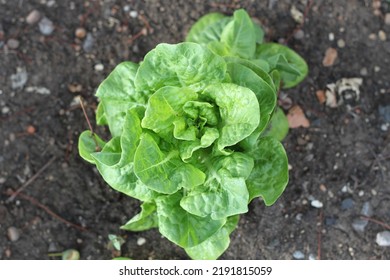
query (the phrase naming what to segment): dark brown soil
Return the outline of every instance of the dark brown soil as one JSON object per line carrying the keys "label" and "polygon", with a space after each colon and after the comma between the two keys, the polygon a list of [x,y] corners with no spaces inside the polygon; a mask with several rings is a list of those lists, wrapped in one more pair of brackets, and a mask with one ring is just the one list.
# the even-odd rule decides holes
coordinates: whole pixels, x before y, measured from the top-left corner
{"label": "dark brown soil", "polygon": [[[389,247],[381,247],[376,242],[377,233],[386,230],[390,221],[390,142],[389,132],[390,80],[390,25],[385,23],[385,15],[390,12],[390,3],[386,1],[351,0],[337,1],[324,0],[310,1],[213,1],[155,0],[151,1],[113,0],[76,0],[72,1],[44,0],[0,0],[0,259],[49,259],[48,254],[72,248],[79,250],[82,259],[111,259],[115,254],[107,247],[109,233],[124,237],[122,255],[136,259],[186,259],[186,253],[162,237],[157,230],[136,233],[120,231],[119,227],[138,212],[139,203],[112,190],[106,185],[94,168],[79,157],[77,149],[78,135],[88,127],[80,106],[71,101],[80,94],[87,104],[86,110],[94,126],[94,111],[97,101],[94,95],[97,86],[118,63],[125,60],[140,61],[145,54],[161,42],[175,43],[182,41],[190,26],[203,14],[214,11],[230,14],[237,8],[242,7],[262,22],[267,33],[267,40],[284,42],[299,53],[309,62],[310,74],[300,86],[284,92],[294,105],[299,105],[311,123],[309,127],[292,129],[284,141],[291,167],[290,182],[283,196],[271,207],[266,207],[259,199],[250,204],[250,212],[242,216],[238,229],[231,235],[231,245],[221,259],[291,259],[302,253],[304,258],[339,259],[390,259]],[[352,104],[343,104],[335,108],[320,104],[315,91],[325,89],[326,85],[346,77],[359,77],[363,79],[360,98]],[[38,23],[26,24],[26,17],[34,8],[54,23],[54,31],[48,36],[42,35]],[[360,216],[362,205],[368,201],[373,209],[372,219],[361,233],[353,229],[352,224]],[[324,67],[322,63],[325,52],[330,47],[337,49],[338,57],[332,66]],[[306,10],[306,21],[300,26],[289,13],[293,3],[302,12]],[[77,27],[84,27],[93,39],[93,43],[86,47],[86,39],[77,39],[74,34]],[[12,85],[11,76],[19,72],[27,72],[27,82],[19,87]],[[34,178],[15,200],[7,202],[10,194],[30,179]],[[55,217],[49,210],[73,224],[86,227],[85,232]],[[51,158],[55,158],[40,175],[33,177]],[[323,203],[322,209],[311,206],[313,199]],[[147,243],[138,247],[137,240],[144,237]],[[28,126],[33,126],[37,131],[26,133]],[[107,135],[105,128],[97,128],[100,134]],[[20,236],[16,236],[11,227],[15,227]],[[382,5],[374,9],[372,2]]]}

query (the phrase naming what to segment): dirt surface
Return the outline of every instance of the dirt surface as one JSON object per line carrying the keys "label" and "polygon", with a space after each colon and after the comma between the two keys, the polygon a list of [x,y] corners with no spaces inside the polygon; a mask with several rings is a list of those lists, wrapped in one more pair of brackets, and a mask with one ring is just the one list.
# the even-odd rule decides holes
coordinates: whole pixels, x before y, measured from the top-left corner
{"label": "dirt surface", "polygon": [[[121,231],[118,227],[138,212],[139,203],[110,189],[92,166],[77,156],[77,136],[88,127],[75,96],[83,96],[87,112],[94,127],[95,89],[118,63],[125,60],[140,61],[145,54],[161,42],[175,43],[182,41],[190,26],[203,14],[214,11],[230,14],[237,8],[244,8],[264,25],[267,40],[285,43],[299,53],[309,62],[310,74],[300,86],[280,93],[286,113],[294,105],[299,105],[310,122],[310,126],[291,129],[284,142],[291,167],[289,184],[284,194],[272,207],[266,207],[259,199],[250,203],[250,212],[242,216],[238,228],[231,236],[231,245],[221,259],[390,259],[390,249],[376,243],[377,234],[389,228],[390,218],[390,22],[390,3],[386,1],[351,0],[335,1],[326,0],[308,1],[198,1],[66,0],[0,0],[0,259],[50,259],[49,253],[74,248],[79,250],[82,259],[109,259],[119,254],[108,248],[108,234],[123,236],[122,255],[136,259],[188,259],[183,250],[161,237],[157,230],[135,233]],[[333,108],[320,102],[316,92],[339,80],[353,77],[362,79],[359,96],[352,90],[351,98]],[[290,11],[293,5],[304,14],[303,24],[293,19]],[[323,66],[324,53],[331,47],[338,58],[328,58],[328,67]],[[366,221],[360,218],[363,205],[373,211],[363,212],[370,220],[364,228],[356,229]],[[10,195],[24,184],[24,189],[14,200]],[[107,137],[107,129],[100,127],[96,131]],[[75,32],[78,27],[85,28],[86,36],[81,29],[76,37]],[[40,12],[40,17],[34,18],[33,10]]]}

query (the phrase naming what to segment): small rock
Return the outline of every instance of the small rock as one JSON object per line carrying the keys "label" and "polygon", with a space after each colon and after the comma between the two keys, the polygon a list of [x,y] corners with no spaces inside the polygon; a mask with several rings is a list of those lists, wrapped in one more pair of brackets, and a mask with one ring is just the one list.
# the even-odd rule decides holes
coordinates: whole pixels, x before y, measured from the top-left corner
{"label": "small rock", "polygon": [[338,54],[337,50],[334,48],[328,48],[325,53],[325,55],[322,62],[323,66],[328,67],[333,66],[334,63],[337,58]]}
{"label": "small rock", "polygon": [[334,41],[335,38],[334,33],[333,34],[332,32],[328,34],[328,37],[329,41]]}
{"label": "small rock", "polygon": [[376,40],[377,39],[377,35],[375,33],[371,33],[370,35],[369,33],[369,39],[372,40]]}
{"label": "small rock", "polygon": [[340,48],[344,48],[346,45],[345,41],[343,39],[339,39],[337,42],[337,46]]}
{"label": "small rock", "polygon": [[385,32],[382,30],[381,29],[378,33],[378,36],[381,41],[386,41],[387,37]]}
{"label": "small rock", "polygon": [[27,24],[32,25],[36,23],[40,20],[41,16],[40,12],[37,10],[33,10],[27,15],[25,21],[26,19]]}
{"label": "small rock", "polygon": [[82,85],[80,84],[74,83],[70,83],[72,84],[68,84],[67,89],[68,87],[68,90],[72,93],[80,93],[83,89]]}
{"label": "small rock", "polygon": [[294,105],[289,111],[287,115],[287,118],[289,125],[290,128],[297,128],[301,126],[305,128],[309,127],[310,126],[310,122],[306,117],[301,107],[297,105]]}
{"label": "small rock", "polygon": [[83,50],[86,52],[91,52],[93,48],[93,46],[95,42],[95,40],[91,33],[87,33],[86,37],[83,43]]}
{"label": "small rock", "polygon": [[146,243],[146,239],[142,237],[139,237],[137,240],[137,245],[140,246],[144,245]]}
{"label": "small rock", "polygon": [[78,27],[75,31],[75,36],[80,39],[84,39],[87,33],[85,28],[81,27]]}
{"label": "small rock", "polygon": [[321,208],[323,207],[323,203],[318,200],[312,200],[311,202],[311,206],[317,208]]}
{"label": "small rock", "polygon": [[2,177],[0,177],[0,184],[4,184],[6,182],[6,178]]}
{"label": "small rock", "polygon": [[377,233],[376,238],[376,242],[379,246],[384,247],[390,246],[390,231],[384,231]]}
{"label": "small rock", "polygon": [[324,104],[326,102],[326,98],[325,91],[323,90],[317,90],[316,92],[316,96],[318,101],[320,104]]}
{"label": "small rock", "polygon": [[303,30],[301,29],[299,29],[296,33],[295,31],[294,37],[295,39],[300,40],[304,38],[305,36],[305,34]]}
{"label": "small rock", "polygon": [[336,224],[337,222],[337,218],[333,217],[326,217],[324,223],[325,221],[325,225],[328,226],[332,226]]}
{"label": "small rock", "polygon": [[31,86],[26,88],[26,91],[30,93],[37,93],[43,95],[50,95],[51,91],[48,89],[44,87]]}
{"label": "small rock", "polygon": [[307,259],[312,260],[317,260],[317,258],[314,254],[310,253],[309,256],[309,258]]}
{"label": "small rock", "polygon": [[39,22],[39,29],[42,34],[46,36],[48,36],[52,34],[55,28],[53,22],[49,19],[47,17],[43,17]]}
{"label": "small rock", "polygon": [[26,83],[28,79],[28,75],[25,69],[23,68],[18,68],[17,71],[17,73],[11,75],[10,80],[11,78],[11,88],[14,89],[19,89],[23,88]]}
{"label": "small rock", "polygon": [[384,121],[389,122],[390,122],[390,105],[386,105],[388,106],[379,106],[378,111],[379,111],[379,115]]}
{"label": "small rock", "polygon": [[129,14],[129,16],[133,18],[137,18],[138,16],[138,12],[136,11],[130,11]]}
{"label": "small rock", "polygon": [[304,16],[302,12],[301,11],[297,9],[295,5],[292,5],[291,10],[290,8],[290,13],[292,17],[297,23],[302,24],[304,20]]}
{"label": "small rock", "polygon": [[294,258],[299,260],[304,259],[305,256],[304,253],[300,252],[302,251],[296,250],[298,251],[294,251],[293,256]]}
{"label": "small rock", "polygon": [[367,76],[368,75],[368,71],[366,67],[364,67],[360,70],[360,74],[363,76]]}
{"label": "small rock", "polygon": [[374,71],[376,72],[378,72],[382,69],[378,66],[374,66]]}
{"label": "small rock", "polygon": [[380,127],[383,132],[387,132],[390,126],[390,124],[388,123],[384,124],[383,123]]}
{"label": "small rock", "polygon": [[7,230],[7,235],[10,241],[13,242],[17,242],[15,241],[19,240],[20,236],[20,232],[17,228],[13,227],[9,227]]}
{"label": "small rock", "polygon": [[20,44],[18,40],[12,38],[7,41],[7,46],[11,49],[16,49],[18,48]]}
{"label": "small rock", "polygon": [[371,217],[374,213],[371,203],[367,201],[368,202],[364,202],[364,203],[361,210],[360,214],[368,217]]}
{"label": "small rock", "polygon": [[96,64],[94,67],[95,71],[98,71],[99,72],[104,70],[104,65],[100,63]]}
{"label": "small rock", "polygon": [[386,13],[385,17],[385,21],[384,19],[386,25],[390,25],[390,13]]}
{"label": "small rock", "polygon": [[9,113],[10,112],[10,108],[6,106],[5,106],[3,107],[2,107],[1,112],[3,115],[4,113],[4,115]]}
{"label": "small rock", "polygon": [[367,227],[368,221],[369,220],[360,219],[356,219],[352,222],[352,226],[355,231],[360,232],[364,232],[366,225]]}
{"label": "small rock", "polygon": [[353,199],[351,198],[347,198],[343,200],[341,204],[341,208],[342,210],[346,210],[351,209],[354,205],[355,203]]}

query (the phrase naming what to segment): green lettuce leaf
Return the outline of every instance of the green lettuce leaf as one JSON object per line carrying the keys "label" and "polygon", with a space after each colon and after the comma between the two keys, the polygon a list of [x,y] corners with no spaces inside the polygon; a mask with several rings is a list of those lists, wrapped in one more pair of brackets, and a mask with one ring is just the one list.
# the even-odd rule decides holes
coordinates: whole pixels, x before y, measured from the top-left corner
{"label": "green lettuce leaf", "polygon": [[197,43],[201,44],[206,45],[210,42],[215,41],[219,41],[222,32],[227,23],[231,21],[231,17],[226,17],[225,15],[218,13],[211,13],[202,17],[192,26],[187,35],[185,41]]}
{"label": "green lettuce leaf", "polygon": [[91,154],[97,152],[103,148],[106,143],[97,135],[92,133],[89,129],[86,131],[82,132],[80,136],[79,135],[78,146],[78,150],[81,157],[88,162],[92,164],[96,164],[95,163],[94,159]]}
{"label": "green lettuce leaf", "polygon": [[157,213],[156,208],[157,210],[155,203],[147,202],[146,202],[141,205],[141,212],[139,213],[126,223],[125,225],[121,226],[121,229],[125,230],[134,231],[140,231],[147,230],[149,229],[158,227],[158,220]]}

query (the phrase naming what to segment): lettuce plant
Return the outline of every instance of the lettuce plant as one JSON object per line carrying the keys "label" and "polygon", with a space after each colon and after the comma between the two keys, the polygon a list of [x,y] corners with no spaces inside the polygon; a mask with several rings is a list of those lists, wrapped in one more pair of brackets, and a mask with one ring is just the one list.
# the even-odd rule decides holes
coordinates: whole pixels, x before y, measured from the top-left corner
{"label": "lettuce plant", "polygon": [[288,163],[284,147],[268,130],[272,116],[280,115],[276,109],[277,91],[282,80],[284,87],[290,87],[299,82],[305,75],[301,57],[286,47],[275,44],[261,44],[263,34],[260,27],[254,24],[245,11],[239,10],[231,17],[215,14],[208,15],[200,19],[189,32],[186,42],[175,44],[159,44],[145,56],[141,63],[124,62],[118,65],[99,87],[96,94],[100,101],[96,113],[97,125],[108,125],[112,138],[106,142],[90,131],[84,131],[79,137],[79,153],[87,161],[94,164],[106,182],[114,189],[141,201],[141,211],[120,228],[125,230],[138,231],[157,228],[163,236],[183,248],[190,257],[196,259],[216,259],[228,248],[230,234],[237,226],[239,215],[248,212],[248,203],[260,196],[266,205],[272,205],[284,191],[288,181]]}

